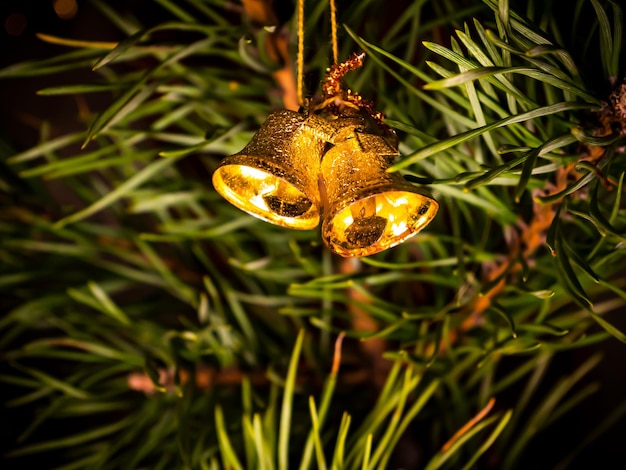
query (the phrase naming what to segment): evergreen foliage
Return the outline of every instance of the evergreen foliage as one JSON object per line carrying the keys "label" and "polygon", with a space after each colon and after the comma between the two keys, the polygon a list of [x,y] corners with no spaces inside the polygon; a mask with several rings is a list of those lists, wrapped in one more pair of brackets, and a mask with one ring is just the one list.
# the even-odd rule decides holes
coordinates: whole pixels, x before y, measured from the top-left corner
{"label": "evergreen foliage", "polygon": [[[392,169],[431,191],[441,207],[433,223],[407,243],[372,257],[346,261],[328,253],[316,231],[291,231],[262,222],[230,206],[211,187],[210,176],[221,158],[241,150],[271,111],[284,105],[272,75],[280,67],[267,52],[268,36],[287,33],[295,50],[294,5],[278,14],[287,24],[276,28],[246,22],[243,6],[223,0],[154,0],[160,22],[142,21],[120,5],[92,0],[88,4],[127,38],[115,43],[40,35],[59,47],[57,55],[0,69],[2,82],[57,76],[89,79],[40,89],[41,100],[60,95],[79,106],[82,129],[58,135],[54,122],[41,122],[39,143],[16,151],[7,137],[0,151],[0,351],[13,440],[6,443],[7,466],[42,460],[48,468],[357,469],[414,468],[573,468],[578,457],[625,419],[626,401],[618,402],[566,447],[547,445],[541,460],[533,450],[579,406],[594,400],[604,385],[588,378],[601,362],[603,345],[626,341],[623,316],[626,299],[626,211],[624,207],[626,98],[623,13],[614,1],[417,0],[393,7],[382,1],[339,2],[340,59],[359,49],[366,52],[365,67],[345,77],[351,88],[374,102],[399,135],[401,156]],[[306,2],[305,62],[309,95],[315,95],[330,58],[328,2]],[[563,368],[562,356],[576,359]]]}

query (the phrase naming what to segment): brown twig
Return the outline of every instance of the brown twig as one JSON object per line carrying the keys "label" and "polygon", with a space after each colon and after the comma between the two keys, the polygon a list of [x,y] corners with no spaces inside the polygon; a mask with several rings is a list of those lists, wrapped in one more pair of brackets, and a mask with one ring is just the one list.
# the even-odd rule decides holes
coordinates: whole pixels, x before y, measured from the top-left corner
{"label": "brown twig", "polygon": [[[229,386],[241,384],[244,375],[238,368],[229,368],[218,370],[205,366],[197,369],[193,375],[193,380],[196,387],[202,390],[208,390],[218,386]],[[139,372],[135,372],[128,375],[127,380],[129,389],[142,392],[148,394],[154,394],[158,389],[147,374]],[[175,373],[172,369],[160,368],[158,370],[159,379],[157,384],[167,391],[172,392],[176,383],[175,378]],[[251,375],[247,375],[253,385],[261,385],[267,383],[267,379],[264,373],[255,373]],[[186,370],[179,370],[179,377],[181,385],[187,384],[192,378],[192,374]]]}
{"label": "brown twig", "polygon": [[[544,204],[534,201],[533,206],[533,216],[528,224],[522,218],[518,219],[518,232],[513,227],[508,233],[507,239],[508,243],[507,255],[496,262],[490,263],[483,263],[483,285],[491,285],[490,289],[478,295],[464,306],[467,317],[457,331],[452,331],[448,342],[453,342],[458,338],[460,333],[470,329],[482,321],[482,314],[491,306],[493,301],[509,284],[512,277],[517,275],[524,268],[519,256],[527,260],[531,257],[536,250],[545,245],[546,235],[556,215],[560,201]],[[561,192],[566,187],[575,170],[574,165],[569,165],[557,172],[555,183],[549,183],[542,195]],[[445,340],[440,346],[440,354],[445,350]]]}
{"label": "brown twig", "polygon": [[[533,219],[527,224],[520,218],[518,224],[520,231],[518,235],[511,237],[508,256],[499,263],[487,270],[484,281],[488,284],[500,279],[490,290],[477,298],[467,307],[471,314],[460,329],[468,329],[476,323],[478,316],[484,312],[491,304],[493,298],[500,294],[508,282],[508,278],[521,270],[522,265],[518,258],[520,254],[524,259],[528,259],[539,247],[545,244],[546,234],[555,217],[560,201],[556,201],[549,204],[533,203]],[[594,130],[595,136],[606,136],[616,132],[626,136],[626,83],[623,82],[615,87],[609,97],[608,101],[598,114],[598,124]],[[559,169],[556,174],[554,183],[548,183],[541,195],[557,194],[565,189],[571,181],[577,180],[583,176],[576,170],[576,163],[571,163]],[[605,154],[607,148],[595,145],[584,145],[581,149],[581,159],[596,165]],[[605,176],[597,167],[596,175],[601,183],[609,190],[616,186],[615,182]]]}
{"label": "brown twig", "polygon": [[[390,368],[391,362],[383,357],[386,347],[386,343],[384,339],[379,337],[372,337],[361,342],[361,349],[370,361],[372,373],[372,382],[378,386],[382,386],[386,378]],[[369,300],[361,293],[356,290],[351,288],[347,292],[350,299],[355,301],[350,303],[347,307],[351,315],[352,328],[357,332],[373,333],[379,330],[379,325],[365,309],[359,307],[357,303],[367,303]],[[361,262],[357,259],[348,259],[342,261],[339,267],[341,273],[348,274],[352,274],[358,272],[361,268]]]}
{"label": "brown twig", "polygon": [[[187,385],[191,379],[193,384],[197,389],[206,391],[219,386],[239,386],[245,375],[254,386],[261,387],[269,384],[269,380],[266,374],[262,372],[257,372],[250,374],[245,373],[236,367],[218,369],[208,366],[200,366],[194,372],[184,369],[178,371],[180,385]],[[169,368],[157,368],[158,378],[157,384],[144,372],[133,372],[126,377],[129,389],[151,395],[160,390],[170,393],[174,392],[176,381],[176,372]],[[337,376],[342,362],[342,344],[346,333],[340,332],[335,341],[331,375]],[[359,369],[342,373],[342,384],[360,384],[369,380],[369,376],[365,370]],[[303,383],[313,379],[306,369],[301,369],[298,374],[297,383]]]}

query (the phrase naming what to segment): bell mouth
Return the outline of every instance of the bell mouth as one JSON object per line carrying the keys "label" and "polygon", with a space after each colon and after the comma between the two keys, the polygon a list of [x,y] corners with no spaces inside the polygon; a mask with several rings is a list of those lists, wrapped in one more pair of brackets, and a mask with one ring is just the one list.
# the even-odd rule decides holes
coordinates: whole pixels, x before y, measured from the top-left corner
{"label": "bell mouth", "polygon": [[262,220],[293,229],[307,230],[316,228],[319,223],[319,211],[316,205],[303,192],[299,190],[291,183],[269,172],[254,167],[238,164],[228,164],[219,167],[213,174],[213,184],[218,193],[238,208]]}
{"label": "bell mouth", "polygon": [[429,224],[434,217],[438,209],[438,203],[433,199],[424,195],[407,191],[394,190],[380,193],[365,197],[345,205],[333,214],[331,213],[325,218],[322,230],[324,239],[332,251],[344,257],[352,257],[369,256],[399,244],[416,234]]}

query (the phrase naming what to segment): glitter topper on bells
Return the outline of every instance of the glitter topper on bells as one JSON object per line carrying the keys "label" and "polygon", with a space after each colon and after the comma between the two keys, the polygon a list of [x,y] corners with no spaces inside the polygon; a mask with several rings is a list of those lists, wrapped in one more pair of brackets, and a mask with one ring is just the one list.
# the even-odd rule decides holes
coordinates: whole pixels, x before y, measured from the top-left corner
{"label": "glitter topper on bells", "polygon": [[[433,219],[438,209],[438,203],[405,180],[400,174],[387,171],[396,156],[398,140],[395,132],[382,122],[382,114],[374,110],[372,104],[342,85],[342,77],[348,72],[362,66],[362,54],[329,68],[322,87],[323,99],[318,106],[307,105],[302,112],[283,110],[272,113],[242,151],[223,160],[213,175],[213,184],[216,190],[233,205],[265,221],[290,228],[306,230],[317,228],[321,219],[323,240],[333,252],[345,257],[368,256],[397,245],[419,232]],[[336,62],[336,49],[333,38],[333,47]],[[299,85],[301,81],[301,70],[299,66]]]}

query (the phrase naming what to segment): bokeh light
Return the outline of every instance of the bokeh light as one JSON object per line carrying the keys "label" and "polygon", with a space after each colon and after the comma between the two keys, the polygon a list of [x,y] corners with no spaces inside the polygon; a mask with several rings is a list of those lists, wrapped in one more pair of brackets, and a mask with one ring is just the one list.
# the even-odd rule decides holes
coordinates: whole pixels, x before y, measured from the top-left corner
{"label": "bokeh light", "polygon": [[25,30],[27,25],[27,21],[26,16],[22,13],[18,12],[14,12],[7,16],[4,24],[6,32],[11,36],[20,36]]}
{"label": "bokeh light", "polygon": [[64,19],[71,19],[77,14],[78,10],[78,5],[76,0],[53,0],[52,4],[55,12],[59,18]]}

